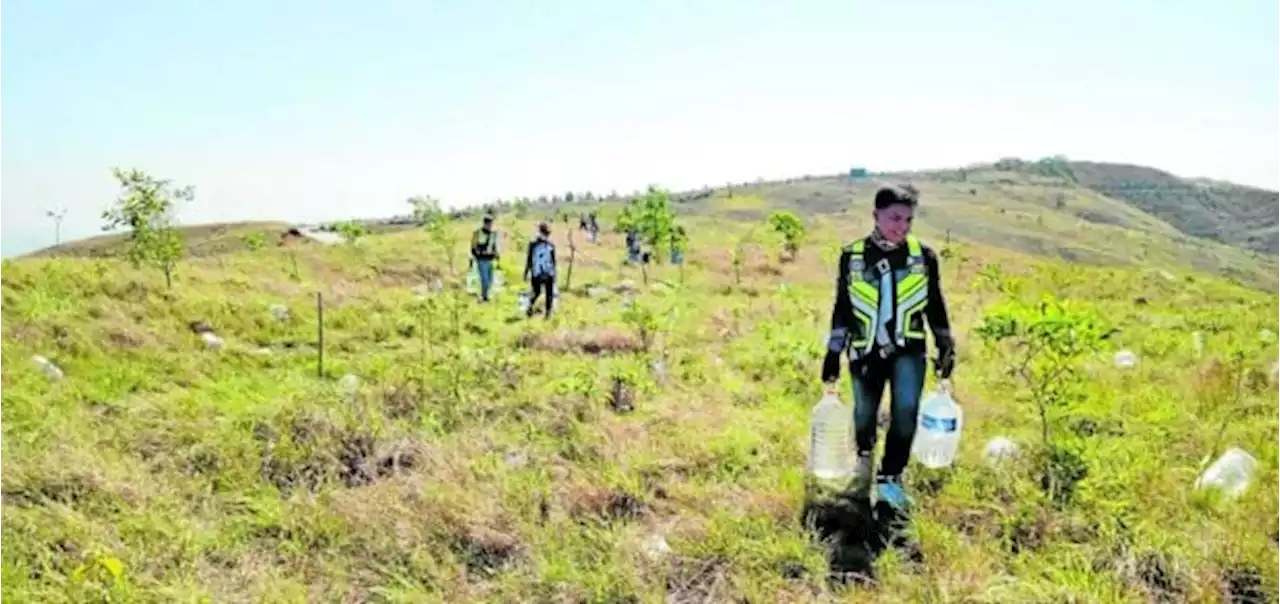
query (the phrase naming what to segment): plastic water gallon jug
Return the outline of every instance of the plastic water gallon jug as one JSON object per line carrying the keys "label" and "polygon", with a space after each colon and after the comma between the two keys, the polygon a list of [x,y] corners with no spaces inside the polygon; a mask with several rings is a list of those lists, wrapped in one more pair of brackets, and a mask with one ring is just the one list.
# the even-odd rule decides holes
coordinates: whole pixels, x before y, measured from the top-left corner
{"label": "plastic water gallon jug", "polygon": [[954,461],[957,453],[963,424],[963,411],[952,397],[949,381],[944,380],[940,388],[934,392],[921,404],[918,415],[918,423],[912,447],[912,453],[917,461],[929,468],[942,468],[950,466]]}
{"label": "plastic water gallon jug", "polygon": [[842,403],[833,388],[828,388],[824,395],[811,412],[811,432],[809,458],[809,471],[821,481],[842,482],[851,479],[853,471],[853,422],[851,409]]}
{"label": "plastic water gallon jug", "polygon": [[1227,451],[1205,470],[1195,484],[1196,489],[1213,488],[1221,490],[1227,497],[1234,498],[1242,494],[1248,487],[1258,466],[1258,461],[1242,449],[1233,447]]}
{"label": "plastic water gallon jug", "polygon": [[518,302],[519,312],[525,313],[529,310],[531,298],[530,292],[523,291],[518,294]]}
{"label": "plastic water gallon jug", "polygon": [[468,273],[466,283],[466,293],[475,295],[479,293],[479,281],[478,268],[473,267],[473,269]]}

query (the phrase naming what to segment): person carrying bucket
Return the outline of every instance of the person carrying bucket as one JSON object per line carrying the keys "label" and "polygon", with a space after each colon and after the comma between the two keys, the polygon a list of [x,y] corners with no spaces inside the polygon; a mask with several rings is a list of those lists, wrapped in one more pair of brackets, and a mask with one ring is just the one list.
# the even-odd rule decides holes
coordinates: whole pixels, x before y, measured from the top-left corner
{"label": "person carrying bucket", "polygon": [[853,496],[869,499],[873,480],[872,452],[876,441],[878,410],[886,383],[890,385],[891,421],[879,470],[874,476],[877,499],[904,513],[911,505],[901,481],[915,435],[918,409],[925,380],[927,346],[924,325],[926,320],[938,351],[934,373],[941,379],[949,378],[955,366],[955,351],[945,300],[941,291],[939,264],[934,251],[909,234],[918,198],[915,189],[909,186],[883,186],[874,197],[874,229],[870,234],[843,247],[839,260],[836,293],[822,378],[829,390],[839,378],[842,352],[848,351],[853,387],[857,456],[854,469]]}

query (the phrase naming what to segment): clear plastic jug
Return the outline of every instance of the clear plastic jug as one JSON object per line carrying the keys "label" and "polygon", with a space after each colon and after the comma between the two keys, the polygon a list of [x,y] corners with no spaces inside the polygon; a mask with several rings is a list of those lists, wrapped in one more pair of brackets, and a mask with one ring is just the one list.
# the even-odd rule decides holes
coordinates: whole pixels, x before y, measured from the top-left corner
{"label": "clear plastic jug", "polygon": [[465,286],[467,294],[475,295],[479,293],[480,288],[480,284],[478,271],[478,267],[473,267],[468,273]]}
{"label": "clear plastic jug", "polygon": [[951,395],[950,381],[944,380],[940,388],[929,395],[920,405],[917,428],[912,446],[912,454],[918,462],[929,468],[944,468],[950,466],[956,458],[963,424],[963,411]]}
{"label": "clear plastic jug", "polygon": [[834,387],[828,387],[822,398],[813,408],[811,414],[811,433],[809,457],[809,471],[822,482],[842,483],[852,478],[854,461],[853,442],[853,421],[851,408],[841,403]]}
{"label": "clear plastic jug", "polygon": [[527,313],[530,307],[531,299],[531,295],[528,291],[523,291],[518,294],[518,307],[520,313]]}

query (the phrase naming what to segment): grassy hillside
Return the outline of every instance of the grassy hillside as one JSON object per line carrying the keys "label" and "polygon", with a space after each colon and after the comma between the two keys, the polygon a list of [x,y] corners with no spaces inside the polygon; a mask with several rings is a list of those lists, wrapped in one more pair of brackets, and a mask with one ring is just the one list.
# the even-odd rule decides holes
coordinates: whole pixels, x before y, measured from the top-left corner
{"label": "grassy hillside", "polygon": [[1089,162],[1042,161],[1035,163],[1004,160],[996,165],[1002,169],[1048,176],[1087,188],[1112,198],[1126,202],[1175,226],[1181,231],[1194,236],[1212,239],[1241,248],[1275,255],[1280,248],[1277,234],[1280,223],[1280,193],[1231,183],[1199,179],[1186,179],[1149,167],[1132,165]]}
{"label": "grassy hillside", "polygon": [[[1277,257],[1184,233],[1177,227],[1130,204],[1077,184],[1020,170],[983,167],[966,170],[895,174],[884,177],[891,181],[910,181],[921,190],[922,204],[918,214],[928,237],[945,240],[946,235],[1034,255],[1055,257],[1075,263],[1142,266],[1157,269],[1192,267],[1269,291],[1277,289]],[[788,209],[803,215],[840,216],[869,227],[871,210],[869,200],[880,180],[851,181],[842,177],[813,177],[779,182],[745,185],[684,204],[688,212],[760,221],[774,209]],[[741,200],[754,200],[748,208]]]}
{"label": "grassy hillside", "polygon": [[[824,201],[823,188],[845,192],[845,184],[819,179],[810,200],[770,194],[709,197],[681,208],[693,239],[687,268],[655,267],[648,276],[621,264],[622,237],[609,233],[598,247],[583,242],[554,321],[520,318],[511,286],[485,307],[460,292],[436,246],[421,231],[390,232],[343,246],[248,250],[194,259],[179,266],[171,292],[160,277],[102,258],[30,258],[3,266],[3,596],[14,601],[691,602],[864,601],[1104,602],[1277,600],[1276,345],[1259,330],[1277,333],[1277,297],[1196,271],[1168,226],[1100,197],[1073,191],[1067,208],[1088,209],[1119,224],[1071,221],[1020,183],[929,184],[919,231],[937,249],[952,230],[942,271],[961,346],[955,387],[967,415],[959,461],[952,470],[928,472],[913,464],[906,477],[919,506],[905,546],[887,548],[868,571],[875,580],[845,587],[829,586],[827,551],[801,527],[808,411],[816,401],[836,249],[869,226],[863,211]],[[1032,312],[1048,294],[1118,330],[1103,349],[1081,360],[1074,402],[1054,410],[1054,435],[1069,464],[1071,496],[1055,502],[1042,488],[1033,454],[995,468],[981,460],[986,439],[1004,434],[1034,452],[1041,435],[1039,413],[1010,375],[1011,351],[978,338],[982,316],[1015,307]],[[1235,501],[1190,489],[1207,455],[1233,445],[1248,449],[1261,464],[1253,486]],[[779,263],[776,242],[756,226],[766,209],[828,203],[805,218],[811,233],[796,262]],[[317,378],[316,291],[325,297],[324,376]],[[512,250],[533,231],[533,221],[501,217]],[[1206,244],[1205,254],[1261,274],[1249,256]],[[189,324],[203,320],[226,342],[221,351],[208,350]],[[56,361],[66,378],[51,382],[31,360],[36,353]],[[1136,351],[1141,363],[1128,372],[1111,366],[1111,351]],[[1112,266],[1069,265],[1053,255],[1116,260]],[[521,259],[512,254],[502,264],[508,285],[517,281]],[[1123,263],[1141,250],[1162,262]],[[456,226],[459,251],[469,224]],[[1047,260],[1022,252],[1044,246]],[[733,249],[745,259],[735,277]]]}
{"label": "grassy hillside", "polygon": [[[186,254],[190,256],[209,256],[245,250],[255,246],[254,239],[263,245],[276,245],[280,236],[288,227],[287,223],[259,221],[260,222],[219,223],[184,226],[180,229],[184,238]],[[127,241],[128,233],[116,232],[68,242],[30,253],[25,257],[79,257],[104,258],[119,255]]]}
{"label": "grassy hillside", "polygon": [[[1280,231],[1280,193],[1222,182],[1184,179],[1152,168],[1117,164],[1055,160],[1032,162],[1010,159],[961,169],[886,174],[885,180],[914,182],[925,196],[921,216],[944,238],[947,231],[956,237],[1037,255],[1050,255],[1072,262],[1110,265],[1129,264],[1159,268],[1189,266],[1269,291],[1280,287],[1277,236]],[[864,218],[870,211],[850,200],[867,200],[880,180],[851,181],[842,176],[811,176],[780,181],[739,184],[733,187],[682,192],[682,211],[724,216],[736,220],[760,220],[775,208],[793,209],[803,215],[837,215]],[[245,249],[247,233],[261,230],[272,243],[285,225],[277,223],[186,226],[190,254],[204,255]],[[109,256],[115,254],[123,240],[118,234],[69,243],[33,255]],[[374,232],[395,232],[409,227],[396,221],[366,220],[365,227]],[[584,211],[590,204],[557,204],[570,212]],[[748,207],[742,204],[743,199],[756,200]]]}

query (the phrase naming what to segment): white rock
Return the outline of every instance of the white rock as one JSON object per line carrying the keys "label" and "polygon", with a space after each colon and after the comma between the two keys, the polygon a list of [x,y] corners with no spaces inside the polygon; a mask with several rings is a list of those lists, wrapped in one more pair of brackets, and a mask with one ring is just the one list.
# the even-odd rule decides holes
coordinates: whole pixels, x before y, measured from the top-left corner
{"label": "white rock", "polygon": [[211,332],[202,332],[200,335],[202,340],[205,342],[207,348],[213,350],[221,350],[224,345],[223,339]]}
{"label": "white rock", "polygon": [[1114,357],[1114,363],[1116,367],[1123,369],[1129,369],[1135,367],[1138,363],[1138,358],[1134,352],[1127,350],[1121,350],[1116,353]]}
{"label": "white rock", "polygon": [[281,322],[288,321],[290,317],[290,312],[289,308],[283,305],[278,304],[271,306],[269,311],[276,320]]}
{"label": "white rock", "polygon": [[663,535],[650,535],[644,541],[642,546],[644,554],[652,560],[657,560],[665,557],[673,552],[673,550]]}
{"label": "white rock", "polygon": [[514,468],[520,468],[526,466],[528,462],[528,457],[523,451],[510,451],[505,454],[504,459],[507,465]]}
{"label": "white rock", "polygon": [[989,463],[996,464],[1010,458],[1014,457],[1018,454],[1019,449],[1016,443],[1006,437],[1000,436],[992,439],[987,443],[984,449],[984,457]]}
{"label": "white rock", "polygon": [[340,381],[340,386],[344,393],[353,396],[357,393],[360,383],[359,379],[355,374],[348,373],[343,376]]}

